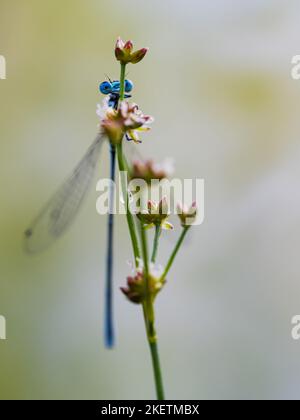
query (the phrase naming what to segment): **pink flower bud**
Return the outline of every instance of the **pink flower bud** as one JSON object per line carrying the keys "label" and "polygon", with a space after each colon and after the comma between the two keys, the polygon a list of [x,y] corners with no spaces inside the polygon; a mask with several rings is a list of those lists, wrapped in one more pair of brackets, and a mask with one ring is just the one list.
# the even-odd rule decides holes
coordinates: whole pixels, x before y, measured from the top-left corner
{"label": "pink flower bud", "polygon": [[129,51],[127,52],[131,53],[133,48],[133,44],[132,41],[127,41],[125,45],[124,46],[124,50]]}
{"label": "pink flower bud", "polygon": [[162,229],[169,230],[173,229],[173,227],[167,220],[169,215],[169,211],[167,199],[164,197],[159,203],[149,200],[147,204],[147,211],[141,212],[137,214],[138,219],[148,227],[160,226]]}
{"label": "pink flower bud", "polygon": [[131,173],[131,179],[142,179],[150,185],[152,180],[162,180],[168,178],[174,172],[173,161],[168,159],[161,163],[157,163],[152,160],[134,160]]}
{"label": "pink flower bud", "polygon": [[119,36],[116,43],[116,49],[121,49],[121,50],[123,49],[125,45],[123,41],[120,36]]}
{"label": "pink flower bud", "polygon": [[196,218],[198,209],[197,210],[197,205],[194,201],[190,207],[184,204],[178,203],[177,208],[177,213],[179,218],[181,222],[182,227],[187,227],[191,226],[194,222]]}
{"label": "pink flower bud", "polygon": [[[146,299],[146,288],[147,280],[145,275],[143,266],[140,266],[134,275],[127,277],[127,286],[120,288],[122,292],[132,303],[139,304],[143,303]],[[162,275],[162,271],[161,268],[159,269],[153,265],[150,265],[150,268],[148,276],[148,280],[150,284],[150,293],[153,299],[154,300],[157,295],[164,285],[166,281],[165,279],[161,279]]]}
{"label": "pink flower bud", "polygon": [[135,64],[141,61],[145,56],[148,51],[148,48],[142,48],[131,55],[131,63],[134,64]]}
{"label": "pink flower bud", "polygon": [[130,63],[135,64],[142,60],[146,54],[148,50],[147,48],[143,48],[135,52],[132,52],[133,48],[133,44],[132,41],[127,41],[126,43],[119,37],[117,40],[115,48],[115,53],[116,59],[122,63],[122,64],[126,64]]}

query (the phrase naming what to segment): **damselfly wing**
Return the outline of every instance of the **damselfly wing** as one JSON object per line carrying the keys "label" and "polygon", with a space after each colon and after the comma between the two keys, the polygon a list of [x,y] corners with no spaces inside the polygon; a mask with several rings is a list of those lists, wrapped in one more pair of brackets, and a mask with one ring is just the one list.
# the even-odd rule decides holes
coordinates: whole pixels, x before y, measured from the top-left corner
{"label": "damselfly wing", "polygon": [[50,246],[56,239],[62,235],[73,221],[76,216],[93,180],[97,163],[99,159],[101,147],[105,137],[103,134],[98,134],[96,138],[84,156],[75,168],[72,173],[42,209],[25,233],[25,250],[29,253],[36,253],[44,250]]}

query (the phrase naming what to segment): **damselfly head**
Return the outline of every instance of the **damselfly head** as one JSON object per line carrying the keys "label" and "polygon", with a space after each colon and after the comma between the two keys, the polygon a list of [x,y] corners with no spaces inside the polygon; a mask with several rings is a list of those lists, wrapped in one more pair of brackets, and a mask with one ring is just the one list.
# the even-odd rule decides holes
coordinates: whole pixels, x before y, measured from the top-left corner
{"label": "damselfly head", "polygon": [[[105,81],[100,84],[99,89],[102,94],[106,95],[114,93],[119,93],[120,91],[120,82],[118,81]],[[134,86],[132,81],[128,80],[125,80],[125,92],[128,93],[132,91]]]}

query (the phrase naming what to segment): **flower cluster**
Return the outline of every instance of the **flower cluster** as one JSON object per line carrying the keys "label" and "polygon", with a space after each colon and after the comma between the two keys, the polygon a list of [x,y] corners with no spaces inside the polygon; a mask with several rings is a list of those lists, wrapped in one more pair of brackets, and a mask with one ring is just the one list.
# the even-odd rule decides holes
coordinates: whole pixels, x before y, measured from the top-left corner
{"label": "flower cluster", "polygon": [[142,179],[150,185],[152,180],[162,180],[167,178],[171,176],[174,170],[173,164],[173,160],[166,160],[160,164],[153,161],[154,160],[135,160],[132,165],[131,179]]}
{"label": "flower cluster", "polygon": [[162,270],[160,267],[156,267],[154,264],[150,264],[149,268],[148,279],[146,279],[145,270],[142,261],[139,261],[139,265],[132,276],[127,276],[127,287],[121,287],[121,290],[128,299],[132,302],[138,304],[145,302],[147,296],[147,292],[151,294],[153,300],[161,290],[166,282],[166,280],[162,278]]}
{"label": "flower cluster", "polygon": [[127,133],[130,139],[137,143],[140,143],[139,132],[145,132],[150,130],[149,124],[154,121],[151,116],[143,114],[136,104],[131,104],[127,101],[122,101],[117,110],[110,107],[107,98],[104,102],[102,107],[98,104],[97,114],[100,118],[100,126],[113,144],[117,144],[121,142],[125,134]]}
{"label": "flower cluster", "polygon": [[132,41],[127,41],[126,43],[119,37],[116,43],[115,52],[116,59],[122,63],[122,64],[126,64],[130,63],[135,64],[139,62],[143,59],[146,54],[148,50],[148,48],[143,48],[134,52],[133,51],[133,45]]}
{"label": "flower cluster", "polygon": [[165,230],[173,230],[173,225],[167,221],[169,214],[168,202],[165,197],[159,202],[157,203],[151,200],[148,201],[147,210],[137,213],[137,216],[140,221],[148,227],[146,228],[151,228],[155,226],[159,226]]}
{"label": "flower cluster", "polygon": [[177,213],[179,218],[181,222],[181,226],[185,228],[190,226],[195,222],[197,214],[197,206],[196,202],[193,202],[191,206],[189,207],[180,203],[177,206]]}

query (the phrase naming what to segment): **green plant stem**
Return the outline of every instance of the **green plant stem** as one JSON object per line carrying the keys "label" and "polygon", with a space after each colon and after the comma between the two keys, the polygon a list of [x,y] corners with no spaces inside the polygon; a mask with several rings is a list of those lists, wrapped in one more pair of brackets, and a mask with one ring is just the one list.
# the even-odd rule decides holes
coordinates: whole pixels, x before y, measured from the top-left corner
{"label": "green plant stem", "polygon": [[143,310],[147,337],[151,355],[153,370],[155,384],[157,399],[161,401],[165,399],[164,392],[163,381],[158,348],[157,337],[154,324],[154,320],[151,324],[148,319],[146,306],[147,305],[143,304]]}
{"label": "green plant stem", "polygon": [[190,227],[191,226],[186,226],[185,228],[184,226],[181,234],[177,242],[169,260],[163,273],[160,280],[164,280],[166,277],[170,269],[179,250],[181,246]]}
{"label": "green plant stem", "polygon": [[[127,188],[127,183],[122,176],[122,191],[125,202],[125,207],[128,226],[131,239],[136,266],[138,265],[138,261],[141,256],[138,242],[134,220],[129,208],[129,204]],[[122,143],[116,145],[118,160],[119,168],[120,172],[126,172],[126,169],[123,157]]]}
{"label": "green plant stem", "polygon": [[[141,223],[141,228],[142,248],[146,281],[146,301],[143,305],[144,316],[146,329],[151,355],[155,381],[157,396],[158,400],[164,400],[164,395],[161,370],[160,365],[156,334],[154,322],[154,311],[153,300],[151,296],[149,273],[148,254],[147,244],[145,231],[143,226]],[[126,212],[128,225],[136,263],[137,266],[140,256],[140,252],[136,232],[134,221],[129,209],[127,186],[122,180],[122,189],[126,204]],[[122,147],[122,143],[116,146],[120,171],[124,172],[128,167],[124,158]],[[125,88],[125,79],[126,65],[121,63],[120,88],[120,102],[124,100]],[[160,236],[158,234],[157,243]]]}
{"label": "green plant stem", "polygon": [[144,265],[144,272],[146,279],[146,298],[143,304],[143,311],[148,342],[150,350],[152,362],[155,383],[157,398],[159,400],[164,400],[164,393],[161,369],[158,348],[157,340],[157,336],[155,328],[155,319],[154,304],[151,292],[151,287],[149,274],[148,253],[147,241],[145,229],[141,222],[141,235],[142,249]]}
{"label": "green plant stem", "polygon": [[121,67],[120,82],[120,102],[124,100],[125,90],[125,80],[126,68],[126,64],[121,63]]}
{"label": "green plant stem", "polygon": [[147,316],[147,311],[144,304],[143,307],[144,317],[147,336],[148,342],[150,350],[152,362],[154,378],[157,398],[158,400],[162,401],[165,399],[164,392],[163,382],[158,347],[156,332],[154,326],[154,324],[150,326]]}
{"label": "green plant stem", "polygon": [[[138,242],[134,220],[129,208],[129,204],[127,186],[126,180],[122,179],[122,191],[125,202],[126,215],[127,219],[128,226],[131,239],[135,261],[136,266],[138,266],[138,261],[141,256]],[[119,170],[121,172],[128,172],[128,164],[123,153],[122,140],[121,143],[116,146],[117,154],[118,158]],[[120,86],[120,94],[119,103],[124,100],[125,88],[125,82],[126,64],[121,63]]]}
{"label": "green plant stem", "polygon": [[142,222],[140,222],[141,241],[142,245],[142,253],[144,266],[145,286],[145,294],[146,298],[145,301],[147,318],[148,324],[148,328],[149,326],[151,325],[149,324],[154,322],[154,313],[153,306],[150,280],[149,271],[149,267],[148,248],[146,235],[145,228]]}
{"label": "green plant stem", "polygon": [[162,377],[161,369],[160,364],[158,348],[157,341],[153,342],[149,342],[153,366],[155,382],[156,386],[157,398],[158,400],[162,401],[165,399],[164,395],[164,391]]}
{"label": "green plant stem", "polygon": [[145,228],[142,222],[140,222],[141,240],[142,245],[142,249],[144,265],[144,269],[146,278],[146,282],[148,290],[149,291],[149,267],[148,248],[146,235]]}
{"label": "green plant stem", "polygon": [[158,249],[159,241],[159,237],[160,239],[162,229],[160,224],[157,224],[155,227],[155,233],[153,247],[152,255],[151,260],[152,263],[155,263]]}

